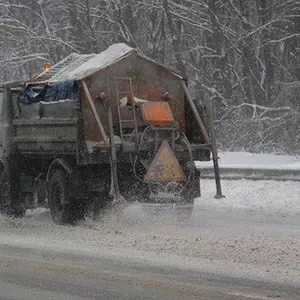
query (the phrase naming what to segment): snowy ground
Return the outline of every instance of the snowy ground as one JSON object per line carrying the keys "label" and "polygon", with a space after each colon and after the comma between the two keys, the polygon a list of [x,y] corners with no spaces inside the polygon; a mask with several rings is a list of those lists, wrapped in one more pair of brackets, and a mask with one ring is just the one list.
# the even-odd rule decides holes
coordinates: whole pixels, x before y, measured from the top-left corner
{"label": "snowy ground", "polygon": [[189,225],[178,225],[172,215],[166,215],[162,218],[147,217],[139,204],[132,204],[125,212],[122,218],[111,217],[102,222],[88,222],[75,227],[63,227],[52,224],[47,210],[30,211],[23,220],[12,220],[0,216],[0,244],[75,253],[88,254],[137,260],[161,266],[174,266],[186,269],[232,276],[277,282],[300,287],[300,242],[299,238],[300,230],[300,186],[295,182],[253,181],[223,181],[223,192],[226,198],[214,199],[214,182],[210,180],[202,180],[202,197],[196,201],[196,205],[193,217]]}
{"label": "snowy ground", "polygon": [[[234,168],[245,169],[249,168],[256,169],[263,169],[286,170],[300,170],[300,157],[289,156],[287,155],[263,154],[256,154],[245,152],[219,152],[219,166],[222,168]],[[213,165],[211,161],[209,162],[197,162],[197,165],[201,168],[209,167]]]}
{"label": "snowy ground", "polygon": [[[299,181],[300,181],[300,158],[286,155],[264,154],[256,154],[241,152],[219,152],[219,165],[221,177],[223,179],[242,179],[240,178],[255,180]],[[196,162],[197,167],[201,170],[202,178],[214,178],[213,162],[209,161],[210,162]]]}
{"label": "snowy ground", "polygon": [[215,184],[213,180],[202,180],[201,185],[202,197],[196,201],[198,206],[214,209],[224,208],[233,209],[242,209],[256,212],[260,214],[284,216],[292,215],[300,216],[300,186],[299,182],[290,181],[282,182],[263,180],[254,182],[247,180],[236,180],[232,181],[228,180],[221,180],[222,188],[225,198],[217,199],[211,197],[215,188]]}

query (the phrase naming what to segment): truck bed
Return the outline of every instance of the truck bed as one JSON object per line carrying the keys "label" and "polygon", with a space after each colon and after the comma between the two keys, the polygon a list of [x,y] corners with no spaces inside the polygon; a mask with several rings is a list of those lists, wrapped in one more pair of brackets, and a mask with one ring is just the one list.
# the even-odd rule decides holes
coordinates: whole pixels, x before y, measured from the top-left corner
{"label": "truck bed", "polygon": [[41,102],[29,104],[24,104],[16,102],[14,106],[14,113],[13,126],[14,130],[13,137],[13,143],[20,154],[30,153],[43,154],[49,154],[53,153],[58,154],[75,154],[77,150],[78,132],[78,120],[79,102],[72,100],[62,100],[55,102]]}

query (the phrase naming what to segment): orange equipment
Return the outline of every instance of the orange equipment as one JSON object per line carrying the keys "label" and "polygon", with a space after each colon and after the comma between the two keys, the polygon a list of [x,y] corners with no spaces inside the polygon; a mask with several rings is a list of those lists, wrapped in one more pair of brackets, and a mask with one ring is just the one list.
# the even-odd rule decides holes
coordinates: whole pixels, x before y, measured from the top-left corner
{"label": "orange equipment", "polygon": [[174,121],[173,115],[169,105],[167,102],[146,102],[148,103],[143,103],[141,106],[141,111],[142,117],[145,122],[146,123],[150,125],[164,126],[165,125],[171,125],[175,122]]}

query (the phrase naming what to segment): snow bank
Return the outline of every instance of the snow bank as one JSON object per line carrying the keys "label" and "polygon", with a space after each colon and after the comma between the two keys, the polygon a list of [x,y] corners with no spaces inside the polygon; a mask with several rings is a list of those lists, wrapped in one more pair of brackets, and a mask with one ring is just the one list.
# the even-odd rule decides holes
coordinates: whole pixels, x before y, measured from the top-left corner
{"label": "snow bank", "polygon": [[[154,218],[145,216],[140,205],[135,203],[127,208],[122,216],[110,216],[102,222],[86,222],[77,226],[56,226],[50,219],[49,213],[42,208],[37,212],[29,212],[24,219],[11,219],[0,216],[0,240],[1,244],[13,245],[38,249],[52,250],[70,253],[87,254],[120,258],[121,260],[132,259],[139,260],[151,264],[156,262],[161,266],[165,265],[188,268],[205,272],[225,272],[229,276],[248,277],[253,275],[257,279],[259,273],[265,280],[267,275],[275,280],[279,278],[290,284],[299,283],[300,262],[299,217],[295,217],[295,225],[291,225],[290,221],[282,216],[289,214],[300,214],[300,185],[295,182],[251,181],[242,180],[236,181],[222,181],[223,192],[227,198],[214,199],[215,188],[213,180],[202,180],[202,197],[196,200],[195,211],[190,225],[180,225],[173,222],[172,217]],[[263,215],[263,212],[277,214],[274,222],[264,224],[265,220],[273,220]],[[225,215],[221,208],[229,208]],[[244,209],[243,212],[234,208]]]}
{"label": "snow bank", "polygon": [[[286,170],[300,170],[300,158],[286,155],[264,154],[254,154],[246,152],[219,152],[219,164],[220,168],[226,168],[249,169],[247,168],[256,169],[263,169]],[[197,166],[200,168],[212,168],[212,161],[209,162],[197,162]]]}
{"label": "snow bank", "polygon": [[203,179],[201,182],[201,187],[202,197],[196,200],[197,207],[214,207],[215,209],[219,208],[242,209],[257,211],[267,214],[292,215],[300,215],[300,186],[298,182],[287,181],[287,182],[268,181],[228,180],[222,180],[222,191],[226,198],[217,199],[213,198],[215,191],[215,181]]}

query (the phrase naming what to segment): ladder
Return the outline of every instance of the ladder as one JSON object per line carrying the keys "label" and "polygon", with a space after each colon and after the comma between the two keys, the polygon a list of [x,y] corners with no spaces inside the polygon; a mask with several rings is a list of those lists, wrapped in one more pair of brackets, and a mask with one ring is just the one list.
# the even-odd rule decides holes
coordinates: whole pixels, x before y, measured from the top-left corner
{"label": "ladder", "polygon": [[[120,131],[120,137],[123,145],[124,141],[124,132],[123,134],[124,127],[123,129],[124,124],[129,123],[133,123],[134,125],[135,137],[135,143],[137,148],[138,142],[138,130],[136,113],[135,108],[135,103],[132,84],[132,80],[131,77],[117,78],[116,76],[115,80],[116,94],[118,103],[117,106],[118,116]],[[120,110],[120,106],[119,102],[122,97],[127,94],[131,94],[132,96],[133,115],[133,119],[129,120],[126,120],[122,119],[121,111]],[[121,90],[120,87],[121,85],[122,87],[121,83],[127,82],[126,87],[129,87],[129,90]]]}

